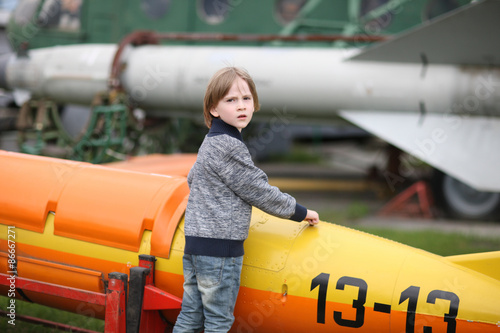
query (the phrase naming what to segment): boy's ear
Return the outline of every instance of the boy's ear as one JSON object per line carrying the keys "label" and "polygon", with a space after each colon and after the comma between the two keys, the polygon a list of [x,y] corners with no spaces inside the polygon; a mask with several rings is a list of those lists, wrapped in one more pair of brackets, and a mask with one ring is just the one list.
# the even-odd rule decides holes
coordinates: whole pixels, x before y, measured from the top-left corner
{"label": "boy's ear", "polygon": [[217,117],[215,118],[219,117],[219,115],[216,109],[214,108],[213,107],[210,111],[210,114],[215,117]]}

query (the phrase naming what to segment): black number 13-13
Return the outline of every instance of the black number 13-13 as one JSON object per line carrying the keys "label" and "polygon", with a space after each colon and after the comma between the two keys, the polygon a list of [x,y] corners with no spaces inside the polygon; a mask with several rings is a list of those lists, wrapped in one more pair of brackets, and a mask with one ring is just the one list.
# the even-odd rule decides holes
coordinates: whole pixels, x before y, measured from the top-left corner
{"label": "black number 13-13", "polygon": [[[364,323],[365,317],[365,307],[368,285],[364,280],[357,278],[347,276],[343,276],[337,281],[336,290],[344,290],[346,285],[358,287],[358,292],[357,297],[353,299],[352,306],[356,311],[356,315],[354,320],[342,318],[342,312],[334,311],[333,316],[334,320],[338,325],[346,327],[357,328],[361,327]],[[444,321],[447,322],[447,333],[456,333],[456,317],[458,312],[459,302],[458,296],[454,293],[440,290],[432,290],[427,297],[427,303],[434,305],[437,299],[449,300],[450,304],[448,313],[444,314]],[[311,281],[311,291],[318,287],[317,319],[317,323],[325,324],[326,302],[330,274],[325,273],[321,273]],[[407,313],[405,333],[414,333],[415,317],[420,287],[410,286],[401,293],[399,303],[400,304],[408,301]],[[375,303],[378,308],[373,310],[390,314],[390,305]],[[432,328],[425,326],[424,333],[432,333]]]}

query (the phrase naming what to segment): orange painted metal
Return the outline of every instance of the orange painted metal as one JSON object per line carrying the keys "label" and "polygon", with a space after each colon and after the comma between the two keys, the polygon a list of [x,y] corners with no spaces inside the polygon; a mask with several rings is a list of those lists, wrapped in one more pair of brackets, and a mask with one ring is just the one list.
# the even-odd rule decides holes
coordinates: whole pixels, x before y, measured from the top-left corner
{"label": "orange painted metal", "polygon": [[[73,287],[95,292],[104,292],[104,277],[102,272],[92,270],[43,260],[21,256],[16,256],[17,266],[17,270],[23,272],[23,277],[36,280],[45,281],[50,281],[51,283],[63,286]],[[6,257],[5,253],[0,253],[0,257]]]}
{"label": "orange painted metal", "polygon": [[[0,219],[6,224],[38,232],[43,232],[47,215],[51,211],[56,211],[53,234],[136,252],[139,250],[141,238],[145,230],[153,230],[151,245],[154,255],[161,255],[168,258],[172,239],[178,222],[183,213],[189,191],[185,177],[151,175],[128,171],[118,172],[107,167],[69,161],[62,163],[58,160],[44,157],[29,156],[30,163],[26,163],[26,159],[19,159],[16,153],[0,151],[1,162],[16,164],[16,168],[7,168],[11,174],[2,174],[2,192],[10,194],[2,198],[0,210]],[[88,181],[89,177],[96,179],[101,186],[89,186]],[[20,197],[26,198],[21,202]]]}
{"label": "orange painted metal", "polygon": [[[43,232],[46,218],[49,212],[56,210],[59,198],[64,187],[65,181],[72,175],[70,171],[79,169],[80,163],[76,162],[52,163],[50,159],[38,156],[30,156],[29,163],[22,159],[15,158],[19,154],[0,151],[0,156],[2,159],[2,163],[8,163],[10,167],[11,173],[3,175],[2,180],[2,192],[9,195],[4,195],[0,204],[0,217],[5,224],[18,226],[28,230],[39,232]],[[23,201],[18,199],[23,197]]]}
{"label": "orange painted metal", "polygon": [[[154,223],[169,224],[172,215],[164,213],[166,209],[173,212],[188,193],[185,178],[172,179],[168,178],[168,182],[162,182],[162,177],[153,177],[140,173],[126,172],[118,173],[114,170],[103,167],[89,166],[74,173],[58,200],[57,213],[55,219],[55,234],[61,236],[82,240],[136,252],[139,248],[142,235],[144,230],[153,230]],[[87,181],[91,177],[97,180],[102,185],[89,187]],[[164,238],[174,236],[162,234]]]}
{"label": "orange painted metal", "polygon": [[171,155],[155,154],[139,156],[132,157],[124,161],[108,163],[103,165],[113,168],[118,169],[137,171],[146,173],[150,173],[168,175],[172,175],[187,176],[189,171],[196,160],[197,154],[173,154]]}

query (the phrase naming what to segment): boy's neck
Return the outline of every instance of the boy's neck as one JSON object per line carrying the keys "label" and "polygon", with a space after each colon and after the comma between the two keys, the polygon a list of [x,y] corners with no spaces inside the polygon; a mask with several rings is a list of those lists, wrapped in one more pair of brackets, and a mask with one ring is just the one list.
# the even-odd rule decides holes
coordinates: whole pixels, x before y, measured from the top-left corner
{"label": "boy's neck", "polygon": [[214,118],[212,121],[212,125],[209,131],[208,136],[210,137],[219,135],[226,134],[239,140],[243,142],[242,136],[239,130],[236,128],[224,122],[222,119],[218,118]]}

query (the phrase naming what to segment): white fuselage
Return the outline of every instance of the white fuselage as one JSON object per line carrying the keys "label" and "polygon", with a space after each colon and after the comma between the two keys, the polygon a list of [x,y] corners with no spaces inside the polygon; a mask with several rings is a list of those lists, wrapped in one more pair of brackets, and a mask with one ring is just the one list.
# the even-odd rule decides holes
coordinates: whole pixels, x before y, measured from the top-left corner
{"label": "white fuselage", "polygon": [[[123,53],[121,61],[125,65],[120,79],[126,91],[146,112],[200,112],[201,103],[208,80],[217,69],[228,65],[241,66],[248,70],[256,82],[263,113],[285,109],[299,118],[312,117],[328,118],[340,110],[368,110],[440,113],[459,112],[480,115],[498,115],[500,99],[500,70],[464,67],[451,65],[425,65],[420,64],[349,61],[348,59],[356,50],[329,49],[325,48],[255,47],[163,46],[154,45],[129,48]],[[6,80],[9,88],[29,90],[34,97],[45,97],[63,103],[89,104],[96,93],[106,90],[116,46],[108,44],[93,44],[45,48],[31,51],[28,58],[15,59],[7,65]]]}

